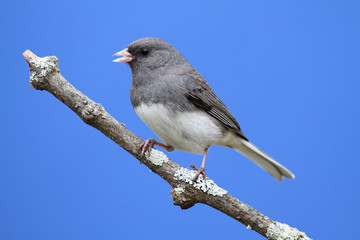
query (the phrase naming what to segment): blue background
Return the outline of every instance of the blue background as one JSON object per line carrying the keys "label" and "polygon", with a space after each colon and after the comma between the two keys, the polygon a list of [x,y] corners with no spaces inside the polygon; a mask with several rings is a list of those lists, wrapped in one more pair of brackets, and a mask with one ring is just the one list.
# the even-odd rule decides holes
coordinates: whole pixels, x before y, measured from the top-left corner
{"label": "blue background", "polygon": [[[251,1],[183,1],[179,3],[167,1],[1,1],[0,6],[1,44],[1,93],[0,222],[0,239],[251,239],[262,239],[260,235],[225,215],[205,205],[198,204],[186,211],[174,206],[169,193],[171,189],[168,184],[99,132],[83,123],[73,112],[47,92],[36,91],[29,86],[29,68],[21,54],[28,48],[39,56],[56,55],[59,59],[60,71],[66,79],[91,99],[102,104],[107,111],[143,139],[155,136],[135,114],[128,98],[132,72],[126,64],[112,63],[112,54],[123,49],[134,40],[148,36],[161,38],[176,47],[205,78],[237,119],[249,139],[295,173],[296,179],[279,182],[234,150],[220,147],[211,147],[206,167],[207,175],[231,194],[273,219],[299,229],[314,239],[359,239],[358,229],[360,209],[359,171],[360,97],[359,91],[360,69],[360,1]],[[200,165],[202,156],[175,151],[168,156],[184,167],[190,164]]]}

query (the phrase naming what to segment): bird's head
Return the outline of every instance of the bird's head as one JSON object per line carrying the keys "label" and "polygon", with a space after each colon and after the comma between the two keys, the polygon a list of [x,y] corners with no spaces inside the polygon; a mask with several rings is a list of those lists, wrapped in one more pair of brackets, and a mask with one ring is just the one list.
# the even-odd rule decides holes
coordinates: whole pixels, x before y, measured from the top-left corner
{"label": "bird's head", "polygon": [[145,69],[149,70],[154,69],[158,69],[164,67],[170,68],[173,66],[175,67],[188,62],[184,58],[176,49],[166,42],[157,38],[147,37],[135,41],[129,45],[125,49],[114,54],[113,56],[123,56],[120,58],[113,60],[113,62],[119,62],[128,63],[133,71],[139,69]]}

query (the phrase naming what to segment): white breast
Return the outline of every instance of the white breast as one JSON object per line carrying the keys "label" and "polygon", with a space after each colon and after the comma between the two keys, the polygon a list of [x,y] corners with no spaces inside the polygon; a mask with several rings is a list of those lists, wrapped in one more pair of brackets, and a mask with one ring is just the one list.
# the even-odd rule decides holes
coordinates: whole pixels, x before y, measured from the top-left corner
{"label": "white breast", "polygon": [[216,119],[214,119],[204,112],[200,111],[194,112],[182,112],[174,113],[168,110],[161,104],[153,104],[149,106],[145,104],[144,103],[134,109],[138,115],[146,124],[165,144],[180,150],[193,153],[203,153],[205,148],[215,144],[221,138],[222,134],[221,128],[215,124]]}

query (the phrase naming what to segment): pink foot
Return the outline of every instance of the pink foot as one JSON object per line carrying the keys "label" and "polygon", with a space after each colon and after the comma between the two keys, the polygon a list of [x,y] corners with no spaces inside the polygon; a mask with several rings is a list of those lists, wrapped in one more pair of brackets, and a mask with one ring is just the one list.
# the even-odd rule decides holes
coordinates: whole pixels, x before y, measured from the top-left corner
{"label": "pink foot", "polygon": [[143,157],[146,151],[147,152],[148,152],[150,157],[151,150],[155,144],[156,142],[156,140],[152,139],[148,139],[144,141],[140,146],[141,152],[140,156]]}
{"label": "pink foot", "polygon": [[192,164],[188,166],[192,168],[196,171],[197,171],[197,172],[193,180],[195,183],[197,179],[200,175],[200,174],[203,175],[204,179],[206,178],[206,175],[204,167],[202,165],[199,169],[197,168]]}
{"label": "pink foot", "polygon": [[171,146],[168,146],[159,142],[154,139],[147,139],[141,144],[139,150],[141,149],[141,157],[143,157],[146,151],[147,152],[148,152],[150,157],[151,150],[155,144],[166,150],[170,152],[174,150],[175,149]]}

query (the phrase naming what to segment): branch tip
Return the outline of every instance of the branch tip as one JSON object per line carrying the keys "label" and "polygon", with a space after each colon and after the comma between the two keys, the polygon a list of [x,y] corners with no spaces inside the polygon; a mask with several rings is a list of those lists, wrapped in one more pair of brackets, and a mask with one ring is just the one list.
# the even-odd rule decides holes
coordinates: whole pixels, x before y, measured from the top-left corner
{"label": "branch tip", "polygon": [[29,50],[26,50],[23,54],[23,56],[28,64],[29,66],[30,68],[31,66],[31,65],[30,61],[35,58],[37,58],[37,56]]}

